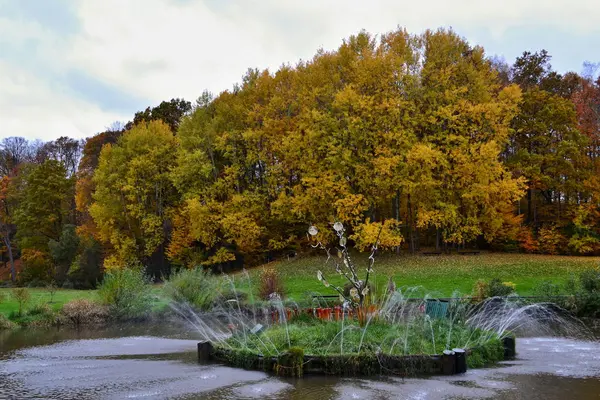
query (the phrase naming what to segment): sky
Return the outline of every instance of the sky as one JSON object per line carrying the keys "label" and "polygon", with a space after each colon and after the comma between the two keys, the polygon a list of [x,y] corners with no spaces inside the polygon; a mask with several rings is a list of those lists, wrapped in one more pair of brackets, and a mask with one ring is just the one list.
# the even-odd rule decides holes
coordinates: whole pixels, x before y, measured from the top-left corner
{"label": "sky", "polygon": [[440,0],[418,1],[392,0],[291,0],[0,0],[0,137],[21,136],[31,139],[52,140],[62,136],[86,138],[104,130],[114,122],[131,120],[135,112],[178,97],[194,102],[205,89],[217,94],[234,86],[249,68],[276,70],[282,65],[311,59],[319,48],[335,50],[344,39],[363,30],[379,35],[402,26],[414,34],[440,27],[451,28],[471,43],[483,46],[488,55],[498,55],[511,62],[524,51],[549,50],[555,70],[562,73],[569,71],[581,72],[583,61],[600,62],[600,2],[596,0]]}

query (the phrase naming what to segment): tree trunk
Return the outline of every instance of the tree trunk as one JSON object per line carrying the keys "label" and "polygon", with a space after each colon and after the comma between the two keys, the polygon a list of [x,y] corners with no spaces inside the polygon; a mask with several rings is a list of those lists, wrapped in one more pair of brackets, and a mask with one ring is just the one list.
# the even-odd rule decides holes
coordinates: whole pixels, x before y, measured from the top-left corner
{"label": "tree trunk", "polygon": [[527,190],[527,221],[528,223],[532,222],[532,198],[533,198],[532,194],[532,190],[533,189],[529,188]]}
{"label": "tree trunk", "polygon": [[214,180],[216,181],[218,177],[218,173],[215,160],[214,154],[212,149],[212,145],[210,142],[207,146],[207,151],[209,155],[211,163],[213,176]]}
{"label": "tree trunk", "polygon": [[14,261],[11,244],[9,237],[9,233],[7,232],[5,237],[4,238],[5,245],[6,245],[9,257],[10,264],[11,270],[11,281],[14,283],[16,280],[16,272],[15,268]]}
{"label": "tree trunk", "polygon": [[[400,218],[400,190],[396,190],[396,195],[394,201],[395,212],[396,220],[399,224]],[[401,247],[399,244],[396,248],[396,254],[399,255],[400,253]]]}
{"label": "tree trunk", "polygon": [[413,219],[412,206],[410,196],[410,194],[408,194],[407,204],[409,221],[409,230],[410,250],[413,255],[415,252],[415,241],[413,227]]}

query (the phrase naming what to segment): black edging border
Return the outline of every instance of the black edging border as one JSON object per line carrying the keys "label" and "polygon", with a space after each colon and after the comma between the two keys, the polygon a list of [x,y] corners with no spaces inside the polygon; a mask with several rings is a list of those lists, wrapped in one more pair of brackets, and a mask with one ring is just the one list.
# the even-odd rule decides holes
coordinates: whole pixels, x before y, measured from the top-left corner
{"label": "black edging border", "polygon": [[[198,361],[202,363],[213,361],[220,362],[229,366],[276,373],[278,375],[300,377],[304,375],[368,376],[379,375],[408,376],[454,375],[467,372],[467,359],[469,355],[481,350],[486,351],[485,345],[474,348],[438,355],[419,355],[397,356],[381,354],[361,354],[324,356],[304,355],[302,351],[298,349],[293,352],[284,353],[278,357],[264,357],[245,350],[226,349],[215,345],[208,341],[198,342]],[[503,353],[502,360],[509,360],[514,358],[516,354],[515,348],[516,344],[515,338],[510,336],[502,339]],[[298,362],[301,356],[303,362]]]}

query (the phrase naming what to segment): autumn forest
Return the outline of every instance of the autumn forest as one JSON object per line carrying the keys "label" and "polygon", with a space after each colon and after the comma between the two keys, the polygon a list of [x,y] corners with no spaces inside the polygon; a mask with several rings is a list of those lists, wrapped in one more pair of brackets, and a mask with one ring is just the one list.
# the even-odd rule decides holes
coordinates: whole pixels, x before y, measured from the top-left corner
{"label": "autumn forest", "polygon": [[77,288],[93,288],[105,269],[143,267],[158,280],[177,267],[203,265],[217,270],[256,265],[310,249],[306,234],[309,224],[317,226],[322,243],[335,239],[329,224],[343,221],[353,246],[360,251],[370,248],[379,237],[379,249],[405,254],[431,249],[442,251],[454,248],[551,254],[592,255],[600,253],[600,80],[589,62],[581,74],[553,72],[547,51],[525,52],[511,63],[489,55],[451,30],[435,30],[416,35],[401,29],[378,36],[362,32],[345,40],[336,51],[319,50],[312,59],[272,71],[248,70],[240,83],[216,96],[205,92],[193,103],[177,98],[136,113],[131,122],[114,126],[83,141],[64,137],[45,143],[7,136],[0,145],[0,226],[2,261],[12,270],[9,279],[25,282],[55,282]]}

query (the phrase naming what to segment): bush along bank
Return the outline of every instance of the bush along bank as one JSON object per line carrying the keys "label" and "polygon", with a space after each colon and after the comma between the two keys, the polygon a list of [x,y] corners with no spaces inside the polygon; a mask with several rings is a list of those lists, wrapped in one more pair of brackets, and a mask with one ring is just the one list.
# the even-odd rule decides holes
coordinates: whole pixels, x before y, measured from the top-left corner
{"label": "bush along bank", "polygon": [[79,327],[85,325],[97,325],[111,322],[138,321],[149,319],[160,313],[160,299],[152,293],[152,287],[142,271],[126,269],[107,273],[95,297],[85,298],[73,298],[57,308],[58,304],[41,296],[33,297],[30,288],[13,288],[8,295],[3,295],[0,302],[7,302],[12,309],[5,314],[0,312],[0,329],[11,329],[21,327],[33,327],[70,326]]}

